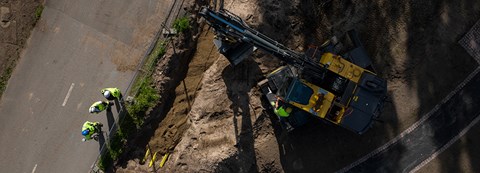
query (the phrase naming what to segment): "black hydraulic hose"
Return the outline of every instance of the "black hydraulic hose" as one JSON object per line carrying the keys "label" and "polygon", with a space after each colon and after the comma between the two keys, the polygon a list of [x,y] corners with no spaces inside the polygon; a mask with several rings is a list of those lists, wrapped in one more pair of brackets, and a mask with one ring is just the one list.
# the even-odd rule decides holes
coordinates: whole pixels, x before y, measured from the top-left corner
{"label": "black hydraulic hose", "polygon": [[205,6],[200,13],[209,23],[213,27],[219,32],[228,36],[232,36],[241,41],[250,43],[271,54],[279,58],[289,64],[301,69],[308,69],[313,72],[319,74],[323,74],[326,70],[318,64],[305,56],[305,55],[292,50],[276,41],[261,33],[251,28],[238,16],[226,10],[220,10],[219,12],[215,12]]}

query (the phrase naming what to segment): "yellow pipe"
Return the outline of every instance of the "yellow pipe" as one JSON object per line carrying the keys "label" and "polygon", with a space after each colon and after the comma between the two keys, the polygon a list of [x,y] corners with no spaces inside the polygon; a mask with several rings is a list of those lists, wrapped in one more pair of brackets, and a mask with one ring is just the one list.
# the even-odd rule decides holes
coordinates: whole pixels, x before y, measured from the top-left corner
{"label": "yellow pipe", "polygon": [[143,159],[142,162],[143,164],[146,160],[146,159],[150,152],[149,153],[149,148],[147,148],[147,150]]}
{"label": "yellow pipe", "polygon": [[160,163],[160,168],[163,167],[169,155],[169,153],[166,153],[163,157]]}
{"label": "yellow pipe", "polygon": [[149,167],[151,167],[155,161],[157,152],[154,153],[156,154],[154,154],[152,159],[149,164]]}

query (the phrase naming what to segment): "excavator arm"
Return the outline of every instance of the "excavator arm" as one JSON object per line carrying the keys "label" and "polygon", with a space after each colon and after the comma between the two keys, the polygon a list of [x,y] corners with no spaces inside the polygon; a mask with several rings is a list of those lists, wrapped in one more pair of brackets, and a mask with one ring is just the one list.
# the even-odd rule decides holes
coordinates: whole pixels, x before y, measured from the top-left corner
{"label": "excavator arm", "polygon": [[[238,16],[226,10],[221,10],[217,12],[205,7],[201,10],[200,14],[205,19],[206,19],[210,26],[214,28],[216,33],[216,41],[222,44],[216,44],[220,52],[224,54],[234,66],[248,56],[242,56],[243,50],[236,50],[233,48],[254,46],[274,56],[279,58],[283,61],[298,68],[302,68],[306,65],[312,66],[315,68],[323,68],[305,58],[304,54],[291,50],[285,46],[257,31],[251,28]],[[231,53],[227,51],[236,51],[241,53]]]}
{"label": "excavator arm", "polygon": [[304,73],[308,73],[309,77],[316,76],[313,80],[320,81],[328,70],[303,54],[292,50],[278,42],[251,28],[238,16],[226,10],[221,9],[217,12],[213,11],[207,7],[203,7],[200,14],[216,32],[216,37],[214,41],[215,44],[221,53],[229,60],[231,64],[236,65],[242,61],[253,52],[254,46],[276,57],[297,69],[300,76],[305,76]]}

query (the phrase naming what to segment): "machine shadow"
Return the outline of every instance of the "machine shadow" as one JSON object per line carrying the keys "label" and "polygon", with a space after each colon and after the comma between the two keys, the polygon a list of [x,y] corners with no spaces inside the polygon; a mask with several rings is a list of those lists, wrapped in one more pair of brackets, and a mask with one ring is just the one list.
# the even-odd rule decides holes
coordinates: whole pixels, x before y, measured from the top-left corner
{"label": "machine shadow", "polygon": [[250,108],[250,97],[249,92],[256,86],[257,76],[261,76],[261,71],[256,62],[251,59],[247,59],[235,66],[230,65],[225,68],[222,73],[222,77],[225,83],[227,90],[227,95],[232,104],[229,106],[233,113],[232,119],[235,131],[236,142],[235,146],[237,150],[236,154],[220,162],[218,168],[214,171],[221,172],[243,172],[258,172],[256,162],[256,156],[254,144],[254,139],[252,119],[252,112],[255,111]]}
{"label": "machine shadow", "polygon": [[[474,69],[478,67],[478,63],[474,60],[458,42],[480,18],[480,1],[468,0],[450,1],[442,0],[440,1],[411,1],[408,3],[411,15],[407,27],[408,38],[407,42],[409,46],[407,50],[408,58],[406,64],[415,64],[414,68],[408,69],[403,73],[412,74],[406,81],[409,87],[418,93],[419,103],[418,120],[428,112],[462,82]],[[474,98],[469,98],[465,96],[457,97],[455,96],[450,99],[462,106],[455,106],[448,104],[444,104],[435,118],[436,119],[428,122],[431,127],[435,127],[430,137],[434,144],[436,151],[442,147],[465,127],[477,113],[472,113],[473,108],[469,100],[477,100]],[[439,165],[438,172],[463,172],[468,168],[464,162],[470,162],[471,172],[480,172],[477,146],[467,142],[459,142],[465,139],[473,139],[468,135],[454,144],[436,159],[435,163]],[[472,95],[478,97],[477,93]],[[467,92],[462,92],[466,96]]]}

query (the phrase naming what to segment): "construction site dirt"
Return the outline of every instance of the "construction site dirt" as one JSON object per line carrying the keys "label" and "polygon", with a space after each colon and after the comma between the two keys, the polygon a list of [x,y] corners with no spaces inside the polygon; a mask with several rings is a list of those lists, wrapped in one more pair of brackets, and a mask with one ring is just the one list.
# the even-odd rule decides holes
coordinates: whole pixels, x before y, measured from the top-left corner
{"label": "construction site dirt", "polygon": [[[147,147],[161,155],[169,153],[169,159],[163,169],[167,172],[334,172],[350,164],[396,137],[430,111],[478,66],[477,62],[457,43],[480,18],[480,1],[466,0],[454,1],[386,1],[375,0],[367,1],[343,0],[324,3],[307,0],[226,0],[223,7],[244,19],[251,27],[301,53],[310,45],[318,45],[333,36],[342,34],[352,29],[357,30],[378,74],[388,80],[388,98],[379,121],[365,134],[359,135],[313,118],[304,126],[296,129],[288,134],[280,128],[278,120],[263,100],[257,84],[265,75],[283,63],[271,55],[258,51],[238,65],[232,66],[213,46],[213,32],[199,16],[193,17],[194,29],[177,40],[175,53],[172,47],[158,64],[154,79],[162,98],[158,106],[151,111],[151,125],[129,145],[129,150],[117,164],[116,172],[135,172],[153,170],[141,162]],[[420,172],[451,172],[450,168],[441,167],[443,159],[439,164],[428,166]],[[462,172],[479,172],[480,167],[472,162],[468,168],[461,168]],[[395,167],[395,161],[401,159],[401,152],[391,158],[393,172],[403,170]],[[193,11],[198,10],[200,6],[192,1],[184,4]],[[471,163],[477,154],[465,153],[464,160]]]}

